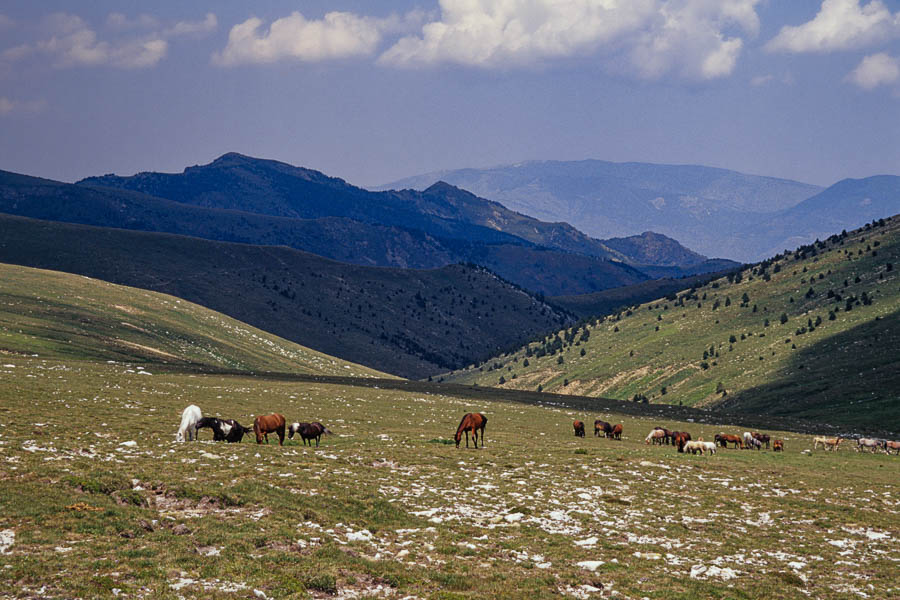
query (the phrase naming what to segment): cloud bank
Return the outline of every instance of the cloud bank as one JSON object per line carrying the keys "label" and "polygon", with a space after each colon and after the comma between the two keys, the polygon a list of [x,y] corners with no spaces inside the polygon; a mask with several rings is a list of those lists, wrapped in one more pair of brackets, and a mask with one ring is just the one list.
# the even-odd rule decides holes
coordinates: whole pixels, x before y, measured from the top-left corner
{"label": "cloud bank", "polygon": [[[271,63],[286,60],[311,62],[376,55],[384,42],[388,47],[376,59],[379,65],[400,68],[420,68],[451,64],[487,69],[528,67],[549,61],[574,57],[597,57],[607,69],[643,79],[656,79],[671,75],[691,80],[708,80],[729,75],[734,69],[743,47],[743,35],[755,36],[760,28],[756,8],[757,0],[440,0],[440,10],[426,24],[420,11],[401,17],[377,18],[346,12],[330,12],[321,19],[309,19],[297,11],[266,26],[255,16],[231,28],[226,48],[212,56],[213,62],[221,66]],[[402,37],[385,42],[385,38],[392,33]]]}
{"label": "cloud bank", "polygon": [[619,2],[611,0],[440,0],[441,18],[423,26],[421,35],[403,37],[380,56],[380,64],[404,67],[417,67],[448,63],[487,68],[525,66],[538,62],[566,57],[599,55],[614,69],[645,79],[655,79],[671,74],[688,79],[707,80],[728,75],[733,71],[743,45],[743,39],[732,32],[756,35],[760,26],[755,7],[759,0],[635,0]]}

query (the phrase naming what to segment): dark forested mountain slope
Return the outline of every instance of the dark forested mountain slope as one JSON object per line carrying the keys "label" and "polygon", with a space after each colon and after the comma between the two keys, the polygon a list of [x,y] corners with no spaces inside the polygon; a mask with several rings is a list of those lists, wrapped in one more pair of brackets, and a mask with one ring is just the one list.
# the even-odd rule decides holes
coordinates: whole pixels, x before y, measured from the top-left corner
{"label": "dark forested mountain slope", "polygon": [[76,225],[0,215],[0,262],[81,274],[116,283],[168,293],[213,309],[284,338],[337,357],[402,376],[421,377],[486,358],[569,321],[571,317],[480,267],[455,265],[432,270],[408,270],[350,265],[288,248],[215,242],[190,237]]}

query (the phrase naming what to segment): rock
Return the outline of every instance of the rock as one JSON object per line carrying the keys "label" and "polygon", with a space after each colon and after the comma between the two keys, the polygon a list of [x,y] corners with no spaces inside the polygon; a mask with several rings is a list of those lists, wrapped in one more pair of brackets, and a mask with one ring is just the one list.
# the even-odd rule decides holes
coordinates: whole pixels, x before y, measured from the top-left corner
{"label": "rock", "polygon": [[176,535],[187,535],[191,533],[191,530],[183,523],[179,523],[172,528],[172,533]]}

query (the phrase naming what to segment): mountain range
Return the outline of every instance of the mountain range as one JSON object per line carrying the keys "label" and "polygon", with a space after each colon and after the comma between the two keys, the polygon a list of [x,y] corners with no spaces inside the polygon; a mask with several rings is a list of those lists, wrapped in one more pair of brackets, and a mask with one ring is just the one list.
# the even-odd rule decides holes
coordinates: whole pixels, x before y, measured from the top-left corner
{"label": "mountain range", "polygon": [[216,240],[269,245],[284,245],[353,264],[410,268],[433,268],[461,262],[481,264],[523,288],[549,295],[587,293],[664,276],[674,277],[724,268],[720,261],[710,262],[671,239],[659,236],[610,241],[613,246],[592,238],[564,223],[543,223],[441,182],[422,192],[407,191],[373,193],[318,172],[281,163],[229,153],[207,165],[187,168],[180,174],[143,173],[130,177],[105,176],[89,178],[74,185],[0,171],[0,212],[36,218],[102,226],[182,234]]}
{"label": "mountain range", "polygon": [[565,221],[594,237],[630,236],[649,230],[674,238],[702,254],[752,262],[845,229],[853,229],[870,221],[900,212],[900,176],[876,176],[865,179],[840,181],[827,189],[795,181],[745,174],[724,169],[687,165],[666,165],[585,160],[581,161],[534,161],[482,169],[465,169],[436,172],[392,182],[377,189],[424,189],[439,180],[465,188],[480,196],[501,202],[509,208],[547,221]]}

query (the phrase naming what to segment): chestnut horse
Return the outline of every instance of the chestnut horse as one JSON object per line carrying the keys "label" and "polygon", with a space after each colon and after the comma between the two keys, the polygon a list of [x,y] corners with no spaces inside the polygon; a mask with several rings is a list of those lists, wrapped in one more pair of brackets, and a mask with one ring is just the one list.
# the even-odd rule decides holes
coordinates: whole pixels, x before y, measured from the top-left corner
{"label": "chestnut horse", "polygon": [[609,423],[599,419],[597,419],[594,424],[594,428],[595,436],[599,436],[601,430],[608,438],[612,432],[612,425]]}
{"label": "chestnut horse", "polygon": [[475,448],[478,449],[478,430],[481,430],[482,448],[484,445],[484,430],[488,419],[482,413],[468,413],[463,416],[454,437],[457,449],[459,447],[463,432],[465,432],[466,438],[466,446],[468,449],[469,437],[469,431],[472,432]]}
{"label": "chestnut horse", "polygon": [[585,437],[585,427],[583,422],[579,420],[575,420],[573,424],[574,430],[574,435],[577,437]]}
{"label": "chestnut horse", "polygon": [[900,455],[900,441],[885,441],[885,452],[890,455],[893,450],[896,450],[896,454]]}
{"label": "chestnut horse", "polygon": [[645,443],[648,444],[652,443],[662,445],[666,437],[664,430],[660,429],[654,429],[645,437]]}
{"label": "chestnut horse", "polygon": [[687,432],[682,432],[675,431],[673,434],[673,445],[676,445],[678,453],[684,453],[684,448],[687,442],[691,441],[691,435]]}
{"label": "chestnut horse", "polygon": [[256,417],[253,428],[256,438],[258,444],[262,444],[264,437],[267,445],[268,443],[268,433],[275,432],[279,437],[279,445],[283,445],[285,434],[285,417],[278,413],[274,414]]}
{"label": "chestnut horse", "polygon": [[772,442],[772,447],[773,451],[777,452],[780,451],[784,451],[784,444],[783,440],[777,439]]}
{"label": "chestnut horse", "polygon": [[621,436],[623,431],[623,427],[622,424],[616,424],[612,429],[610,436],[614,439],[621,440]]}

